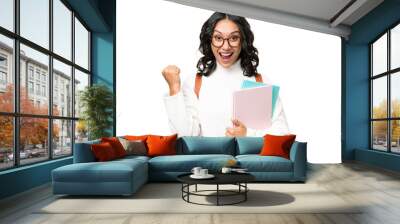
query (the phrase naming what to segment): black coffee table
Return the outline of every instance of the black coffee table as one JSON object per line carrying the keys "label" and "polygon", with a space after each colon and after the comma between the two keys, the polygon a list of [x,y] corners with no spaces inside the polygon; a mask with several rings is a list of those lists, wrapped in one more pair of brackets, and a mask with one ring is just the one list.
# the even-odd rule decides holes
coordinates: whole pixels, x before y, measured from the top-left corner
{"label": "black coffee table", "polygon": [[[190,203],[202,205],[217,205],[217,206],[238,204],[247,200],[247,193],[249,190],[246,184],[255,180],[255,178],[253,175],[246,173],[227,173],[229,174],[215,173],[213,174],[215,177],[211,179],[194,179],[190,177],[191,173],[186,174],[178,175],[177,180],[183,184],[181,189],[182,193],[182,199],[187,202]],[[189,200],[191,195],[193,196],[216,197],[216,204],[207,204],[197,203]],[[241,196],[240,200],[229,203],[221,203],[220,201],[221,197],[231,197],[233,196]],[[196,185],[216,185],[216,190],[198,190]],[[220,185],[234,185],[238,186],[238,190],[228,190],[220,189]],[[195,191],[190,191],[190,186],[195,185]],[[209,192],[214,192],[217,194],[204,194]]]}

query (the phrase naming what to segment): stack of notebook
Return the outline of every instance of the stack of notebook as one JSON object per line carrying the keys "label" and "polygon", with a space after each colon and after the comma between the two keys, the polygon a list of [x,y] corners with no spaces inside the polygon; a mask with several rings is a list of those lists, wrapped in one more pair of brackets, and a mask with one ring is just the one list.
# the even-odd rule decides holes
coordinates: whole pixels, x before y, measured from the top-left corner
{"label": "stack of notebook", "polygon": [[233,118],[237,119],[243,123],[247,128],[258,129],[265,129],[271,126],[271,121],[278,97],[279,91],[279,86],[268,85],[264,83],[255,82],[253,81],[247,80],[243,81],[241,90],[233,92]]}

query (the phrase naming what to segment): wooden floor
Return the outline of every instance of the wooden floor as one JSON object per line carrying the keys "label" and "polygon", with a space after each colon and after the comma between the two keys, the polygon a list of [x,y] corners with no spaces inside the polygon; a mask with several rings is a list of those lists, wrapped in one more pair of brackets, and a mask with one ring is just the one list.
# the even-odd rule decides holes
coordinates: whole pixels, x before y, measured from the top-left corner
{"label": "wooden floor", "polygon": [[377,223],[400,224],[400,174],[391,172],[357,163],[344,163],[346,164],[322,165],[310,165],[308,183],[316,183],[333,192],[349,203],[353,201],[362,202],[368,205],[363,208],[361,213],[353,214],[235,214],[122,214],[34,214],[35,209],[53,200],[49,184],[0,202],[0,223],[16,223],[39,224],[61,223],[108,224],[151,224],[178,224],[182,223],[201,224],[233,224],[244,223],[249,224],[272,223],[302,223],[306,224],[319,223]]}

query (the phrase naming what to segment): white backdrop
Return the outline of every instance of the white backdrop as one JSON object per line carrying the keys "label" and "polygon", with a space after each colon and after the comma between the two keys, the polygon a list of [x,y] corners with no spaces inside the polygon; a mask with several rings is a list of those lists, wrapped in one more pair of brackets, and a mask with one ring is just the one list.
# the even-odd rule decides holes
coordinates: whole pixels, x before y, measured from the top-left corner
{"label": "white backdrop", "polygon": [[[213,12],[161,0],[138,1],[124,0],[117,0],[117,9],[117,135],[155,134],[166,135],[171,134],[162,98],[168,91],[168,87],[161,74],[161,69],[170,64],[174,64],[181,68],[182,81],[189,74],[196,74],[196,63],[201,54],[198,50],[200,30],[203,24]],[[297,141],[308,141],[308,161],[314,163],[341,163],[341,41],[339,37],[265,22],[252,19],[248,19],[255,37],[254,46],[258,47],[260,62],[258,71],[281,87],[280,94],[284,107],[291,132],[297,135]]]}

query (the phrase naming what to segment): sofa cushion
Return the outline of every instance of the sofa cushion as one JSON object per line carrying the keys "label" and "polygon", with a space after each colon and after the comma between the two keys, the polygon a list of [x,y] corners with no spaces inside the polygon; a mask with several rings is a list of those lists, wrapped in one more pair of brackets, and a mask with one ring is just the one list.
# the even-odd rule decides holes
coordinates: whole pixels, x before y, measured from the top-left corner
{"label": "sofa cushion", "polygon": [[180,172],[191,172],[192,167],[200,167],[205,168],[210,170],[208,171],[214,172],[218,171],[226,164],[229,159],[236,159],[230,155],[220,155],[210,154],[208,155],[184,155],[164,156],[154,157],[149,160],[149,170],[153,172],[156,171],[171,172],[169,171]]}
{"label": "sofa cushion", "polygon": [[110,143],[106,142],[104,142],[97,144],[93,144],[91,145],[91,149],[96,159],[96,161],[100,161],[101,162],[113,160],[117,158],[119,158],[118,157],[115,152],[115,151]]}
{"label": "sofa cushion", "polygon": [[241,168],[247,168],[249,172],[292,172],[293,170],[293,164],[291,160],[286,159],[282,157],[272,156],[249,155],[239,155],[235,157],[238,161]]}
{"label": "sofa cushion", "polygon": [[123,146],[117,137],[104,137],[100,139],[102,140],[100,141],[105,142],[109,142],[112,147],[114,151],[117,158],[121,158],[126,156],[126,152]]}
{"label": "sofa cushion", "polygon": [[148,150],[148,156],[155,157],[153,156],[171,155],[175,155],[176,153],[176,146],[177,134],[173,134],[175,135],[167,136],[149,135],[147,138],[146,142]]}
{"label": "sofa cushion", "polygon": [[148,135],[135,136],[131,135],[122,136],[125,138],[125,139],[133,141],[138,140],[145,142],[147,139]]}
{"label": "sofa cushion", "polygon": [[177,154],[193,155],[206,154],[216,154],[235,155],[235,139],[231,137],[212,137],[187,136],[180,138],[180,141],[178,141]]}
{"label": "sofa cushion", "polygon": [[264,138],[262,137],[237,137],[236,139],[237,143],[236,148],[236,155],[253,154],[258,154],[260,153],[264,143]]}
{"label": "sofa cushion", "polygon": [[141,175],[147,175],[147,163],[139,159],[124,159],[118,160],[104,162],[79,163],[67,165],[56,169],[52,171],[53,181],[62,182],[128,182],[132,181],[132,177],[134,173],[142,173]]}
{"label": "sofa cushion", "polygon": [[290,150],[293,143],[295,141],[296,135],[290,135],[278,136],[266,134],[264,137],[264,144],[262,149],[261,150],[260,155],[265,156],[278,156],[290,159]]}
{"label": "sofa cushion", "polygon": [[131,156],[126,156],[126,157],[115,160],[112,162],[119,162],[123,161],[124,162],[128,162],[128,163],[132,161],[139,160],[139,161],[148,162],[148,160],[151,158],[146,156],[133,155],[129,155]]}
{"label": "sofa cushion", "polygon": [[128,140],[124,138],[118,137],[119,140],[123,146],[126,152],[126,155],[139,155],[143,156],[147,155],[147,152],[146,143],[140,140]]}

